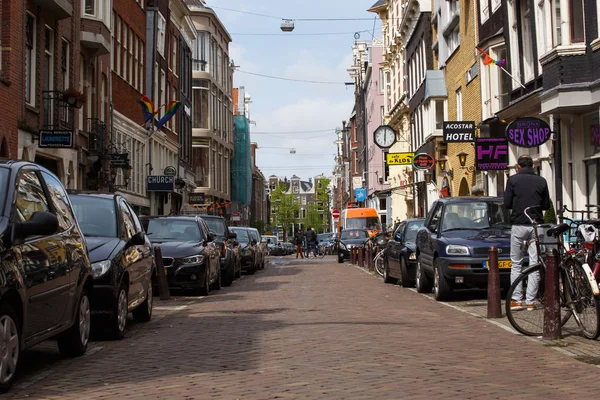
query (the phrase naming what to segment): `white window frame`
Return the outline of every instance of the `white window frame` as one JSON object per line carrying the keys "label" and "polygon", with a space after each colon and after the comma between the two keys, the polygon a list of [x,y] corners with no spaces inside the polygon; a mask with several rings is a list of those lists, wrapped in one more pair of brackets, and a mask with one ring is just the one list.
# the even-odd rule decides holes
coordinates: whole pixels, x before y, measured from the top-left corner
{"label": "white window frame", "polygon": [[129,28],[128,49],[128,75],[126,79],[133,87],[134,81],[133,77],[134,73],[133,68],[134,70],[134,39],[137,39],[137,37],[131,28]]}
{"label": "white window frame", "polygon": [[179,40],[175,37],[173,37],[172,52],[172,71],[175,76],[179,75],[177,68],[178,64],[177,55],[178,57],[178,50]]}
{"label": "white window frame", "polygon": [[133,54],[132,59],[133,57],[132,68],[132,81],[131,83],[133,87],[137,90],[139,89],[138,77],[139,69],[139,59],[138,57],[139,39],[136,34],[135,36],[134,34],[133,49]]}
{"label": "white window frame", "polygon": [[483,24],[489,19],[490,13],[489,0],[479,0],[480,21],[482,25]]}
{"label": "white window frame", "polygon": [[[44,70],[44,77],[42,86],[42,90],[54,91],[54,57],[56,49],[54,35],[55,31],[48,25],[44,25],[44,31],[43,35],[44,39],[44,56],[43,60]],[[46,124],[53,127],[54,123],[54,103],[50,100],[47,99],[48,103],[43,105],[44,111],[45,112],[49,113],[49,115],[44,115]],[[48,86],[44,87],[46,83]],[[49,44],[47,40],[47,39],[49,39]]]}
{"label": "white window frame", "polygon": [[157,28],[158,26],[157,41],[157,49],[160,55],[164,57],[165,46],[166,30],[166,20],[160,12],[158,14],[158,21]]}
{"label": "white window frame", "polygon": [[128,52],[129,30],[128,25],[124,23],[122,30],[123,35],[122,44],[122,48],[123,54],[122,53],[123,60],[123,64],[122,77],[127,83],[128,79],[129,51]]}
{"label": "white window frame", "polygon": [[456,120],[458,121],[462,121],[463,119],[463,105],[462,92],[462,88],[458,88],[455,93],[456,101]]}
{"label": "white window frame", "polygon": [[117,46],[116,47],[116,55],[114,55],[115,59],[116,57],[115,66],[116,64],[115,71],[117,75],[121,76],[121,60],[122,52],[121,48],[122,36],[121,37],[122,29],[122,21],[121,17],[117,14],[115,34]]}
{"label": "white window frame", "polygon": [[[529,8],[528,0],[520,0],[521,13],[520,14],[521,19],[520,23],[521,27],[522,37],[521,41],[523,46],[521,50],[524,70],[523,69],[524,76],[524,80],[526,83],[532,81],[535,77],[533,53],[533,36],[531,20],[531,8]],[[527,57],[531,57],[528,60]]]}
{"label": "white window frame", "polygon": [[[81,0],[81,16],[88,19],[93,19],[102,21],[107,27],[110,27],[110,21],[109,17],[111,14],[111,10],[110,1],[104,0]],[[93,2],[92,9],[93,7],[93,12],[91,13],[86,12],[86,2]]]}
{"label": "white window frame", "polygon": [[519,46],[518,33],[518,25],[516,19],[516,5],[514,0],[508,0],[507,4],[508,10],[507,10],[509,22],[510,57],[511,69],[511,73],[514,78],[512,81],[512,86],[513,90],[520,87],[521,78],[520,73],[520,62],[521,58]]}
{"label": "white window frame", "polygon": [[[62,90],[65,90],[70,87],[70,68],[71,46],[70,42],[66,38],[62,37],[61,43],[61,71],[63,66],[62,61],[64,59],[66,59],[66,67],[62,74],[63,86]],[[66,56],[65,53],[65,44],[66,46]]]}
{"label": "white window frame", "polygon": [[37,19],[35,15],[27,11],[26,15],[32,18],[32,34],[31,53],[29,56],[29,68],[27,68],[27,52],[29,51],[26,43],[25,46],[26,57],[25,86],[25,103],[35,107],[36,102],[36,81],[37,41]]}

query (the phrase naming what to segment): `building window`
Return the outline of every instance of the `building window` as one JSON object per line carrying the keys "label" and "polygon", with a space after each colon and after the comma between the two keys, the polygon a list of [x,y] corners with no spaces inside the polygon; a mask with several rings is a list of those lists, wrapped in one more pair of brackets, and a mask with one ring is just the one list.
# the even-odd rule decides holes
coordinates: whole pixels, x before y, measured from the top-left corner
{"label": "building window", "polygon": [[533,44],[533,40],[531,20],[531,11],[527,0],[520,0],[520,11],[522,36],[521,41],[522,56],[523,64],[524,78],[525,82],[528,82],[534,78]]}
{"label": "building window", "polygon": [[84,0],[84,14],[90,16],[96,17],[96,7],[95,5],[96,1],[94,0]]}
{"label": "building window", "polygon": [[193,91],[192,123],[192,127],[198,129],[209,129],[208,125],[209,97],[209,91],[206,89],[194,88]]}
{"label": "building window", "polygon": [[443,122],[445,119],[444,105],[445,101],[443,100],[435,100],[435,129],[443,129]]}
{"label": "building window", "polygon": [[[174,117],[170,119],[171,130],[175,133],[177,133],[177,129],[176,124],[177,118],[175,115]],[[177,101],[177,89],[174,87],[172,87],[171,101]]]}
{"label": "building window", "polygon": [[462,91],[460,87],[456,92],[456,120],[458,121],[462,121],[463,117],[463,112],[462,95]]}
{"label": "building window", "polygon": [[165,44],[166,26],[166,21],[164,17],[163,17],[161,13],[158,13],[158,27],[157,44],[157,48],[160,55],[164,57]]}
{"label": "building window", "polygon": [[69,87],[70,77],[70,44],[64,37],[62,40],[62,56],[61,61],[62,83],[62,89],[65,90]]}
{"label": "building window", "polygon": [[[54,52],[54,32],[50,27],[46,26],[44,30],[44,77],[43,90],[48,91],[53,90],[54,76],[53,60]],[[49,100],[44,100],[44,122],[46,126],[53,126],[53,102]]]}
{"label": "building window", "polygon": [[208,32],[198,32],[197,38],[194,42],[193,49],[193,71],[207,71],[208,60],[207,59],[207,52],[208,40],[210,36]]}
{"label": "building window", "polygon": [[177,57],[178,51],[177,53],[178,45],[178,40],[175,38],[173,38],[172,51],[171,55],[172,59],[171,62],[173,74],[178,75],[177,65],[178,65],[177,61]]}
{"label": "building window", "polygon": [[134,55],[133,51],[134,51],[133,45],[135,36],[133,31],[132,29],[128,29],[129,33],[128,44],[128,74],[126,78],[127,81],[132,85],[133,85],[133,78],[134,72],[133,74],[134,64]]}
{"label": "building window", "polygon": [[25,99],[27,104],[34,105],[35,103],[35,92],[36,58],[36,19],[32,14],[28,13],[26,15],[26,48],[25,61],[26,65]]}
{"label": "building window", "polygon": [[127,25],[123,23],[123,30],[122,28],[123,36],[123,71],[122,76],[125,81],[128,81],[128,70],[129,60],[128,43],[128,39],[129,29]]}
{"label": "building window", "polygon": [[139,42],[139,46],[138,50],[139,54],[139,72],[138,87],[140,92],[144,92],[145,90],[143,86],[144,84],[144,43],[140,38]]}
{"label": "building window", "polygon": [[[546,17],[546,11],[545,9],[547,0],[539,0],[536,15],[537,40],[538,48],[538,54],[543,54],[550,50],[549,41],[547,37],[549,31],[548,20]],[[538,69],[541,70],[541,67]]]}
{"label": "building window", "polygon": [[554,47],[562,45],[562,30],[561,26],[562,24],[560,4],[560,0],[550,0],[551,8],[551,15],[552,31],[553,45]]}
{"label": "building window", "polygon": [[[585,37],[585,23],[583,13],[583,0],[570,0],[570,11],[571,39],[571,43],[576,43],[583,42]],[[599,7],[598,3],[596,1],[596,7]]]}
{"label": "building window", "polygon": [[116,59],[115,63],[116,63],[115,71],[117,75],[121,76],[121,43],[122,21],[120,17],[121,16],[117,16],[116,23],[115,35],[116,39],[116,53],[114,56]]}

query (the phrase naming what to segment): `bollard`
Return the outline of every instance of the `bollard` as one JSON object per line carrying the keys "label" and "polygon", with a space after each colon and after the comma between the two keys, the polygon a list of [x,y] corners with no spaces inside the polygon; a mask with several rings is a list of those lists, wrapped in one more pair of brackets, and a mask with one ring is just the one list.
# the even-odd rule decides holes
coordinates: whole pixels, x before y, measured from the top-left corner
{"label": "bollard", "polygon": [[502,318],[501,305],[500,282],[498,263],[498,256],[497,247],[493,246],[488,248],[488,282],[487,295],[488,299],[487,304],[487,318]]}
{"label": "bollard", "polygon": [[154,250],[155,250],[155,258],[156,272],[159,291],[161,301],[162,300],[170,300],[170,293],[162,257],[162,251],[160,246],[156,246]]}
{"label": "bollard", "polygon": [[351,265],[355,265],[356,264],[355,257],[355,251],[354,247],[353,247],[349,249],[350,253],[350,263]]}
{"label": "bollard", "polygon": [[547,250],[546,256],[547,260],[546,270],[545,287],[544,318],[543,327],[543,340],[556,340],[561,338],[561,327],[559,295],[559,283],[558,260],[558,254],[556,249]]}
{"label": "bollard", "polygon": [[358,265],[362,268],[364,268],[364,246],[362,246],[358,248]]}
{"label": "bollard", "polygon": [[372,246],[368,246],[367,249],[367,261],[368,269],[371,273],[372,272],[374,271],[373,256],[373,248]]}

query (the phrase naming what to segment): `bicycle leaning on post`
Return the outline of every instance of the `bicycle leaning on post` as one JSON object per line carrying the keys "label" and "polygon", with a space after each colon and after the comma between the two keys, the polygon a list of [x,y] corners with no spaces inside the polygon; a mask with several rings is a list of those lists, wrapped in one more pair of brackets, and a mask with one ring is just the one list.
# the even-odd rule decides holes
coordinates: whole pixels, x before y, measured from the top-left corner
{"label": "bicycle leaning on post", "polygon": [[[532,207],[528,207],[525,211],[525,215],[529,218],[534,229],[534,241],[538,256],[538,263],[525,268],[509,288],[506,297],[506,314],[509,321],[516,330],[526,335],[533,336],[542,336],[544,324],[545,282],[547,261],[543,255],[543,245],[554,245],[558,251],[559,298],[561,313],[561,325],[563,325],[573,316],[582,333],[586,338],[595,339],[600,335],[600,301],[593,291],[593,277],[587,274],[574,252],[566,251],[562,237],[572,226],[574,222],[567,218],[562,218],[570,221],[570,224],[564,223],[555,226],[538,224],[529,216],[528,212]],[[529,298],[534,298],[535,302],[533,307],[512,308],[510,303],[514,293],[520,287],[523,298],[529,291]],[[539,229],[549,227],[545,235],[556,239],[556,241],[542,243],[539,234]],[[525,242],[524,245],[527,249],[532,242]],[[515,299],[524,304],[524,299]]]}

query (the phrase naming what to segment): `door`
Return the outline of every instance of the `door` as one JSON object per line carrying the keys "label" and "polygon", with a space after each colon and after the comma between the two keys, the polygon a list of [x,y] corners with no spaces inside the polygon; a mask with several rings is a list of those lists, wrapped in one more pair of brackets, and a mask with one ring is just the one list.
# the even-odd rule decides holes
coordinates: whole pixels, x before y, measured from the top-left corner
{"label": "door", "polygon": [[423,234],[418,237],[420,241],[419,246],[421,257],[421,264],[426,270],[433,271],[433,258],[435,249],[437,244],[437,240],[443,208],[441,203],[438,203],[433,206],[431,214],[426,223],[427,230]]}
{"label": "door", "polygon": [[[69,261],[61,226],[55,235],[45,237],[39,236],[27,237],[23,243],[14,246],[15,256],[23,277],[28,300],[26,318],[24,326],[24,336],[26,340],[34,336],[45,332],[59,326],[66,317],[66,309],[68,304],[70,282],[69,273]],[[49,211],[59,215],[55,208],[50,202],[41,182],[39,174],[33,170],[21,170],[17,179],[17,189],[13,215],[14,220],[22,222],[29,220],[35,211]]]}
{"label": "door", "polygon": [[122,251],[123,255],[121,261],[123,267],[129,275],[128,304],[135,303],[137,299],[141,296],[145,289],[142,282],[143,276],[142,272],[143,266],[143,261],[142,257],[143,251],[139,246],[132,246],[127,244],[130,240],[138,231],[129,207],[123,199],[119,198],[117,201],[118,212],[121,220],[121,238],[126,244]]}
{"label": "door", "polygon": [[135,268],[140,277],[141,287],[141,292],[137,300],[130,299],[130,301],[134,302],[133,307],[137,306],[137,303],[143,302],[146,298],[148,289],[151,284],[152,274],[152,269],[154,265],[154,260],[151,243],[146,234],[142,224],[138,217],[129,203],[125,202],[135,227],[136,233],[143,235],[145,244],[137,246],[138,253],[142,258],[136,263]]}
{"label": "door", "polygon": [[210,231],[206,224],[202,220],[198,220],[199,228],[203,237],[207,240],[207,244],[204,247],[204,251],[203,255],[207,258],[208,276],[211,283],[216,281],[218,279],[219,269],[219,261],[220,255],[218,249],[213,241],[208,242],[208,238],[210,238]]}
{"label": "door", "polygon": [[400,269],[400,260],[402,244],[402,238],[406,223],[402,221],[398,226],[394,232],[392,239],[388,242],[390,247],[388,258],[389,261],[388,264],[393,276],[398,276]]}

